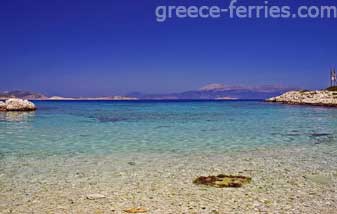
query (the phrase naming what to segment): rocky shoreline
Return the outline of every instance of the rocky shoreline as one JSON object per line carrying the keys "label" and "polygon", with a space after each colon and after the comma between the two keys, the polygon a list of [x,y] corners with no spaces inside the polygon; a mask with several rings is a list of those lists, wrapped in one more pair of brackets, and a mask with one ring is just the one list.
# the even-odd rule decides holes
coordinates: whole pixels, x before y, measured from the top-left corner
{"label": "rocky shoreline", "polygon": [[27,100],[20,99],[14,98],[10,99],[9,99],[4,102],[0,101],[0,111],[34,111],[37,109],[35,105],[31,102]]}
{"label": "rocky shoreline", "polygon": [[265,101],[270,102],[272,102],[288,104],[303,105],[323,106],[328,107],[337,107],[337,91],[322,90],[312,91],[303,90],[301,91],[290,91],[283,94],[279,96],[270,98]]}

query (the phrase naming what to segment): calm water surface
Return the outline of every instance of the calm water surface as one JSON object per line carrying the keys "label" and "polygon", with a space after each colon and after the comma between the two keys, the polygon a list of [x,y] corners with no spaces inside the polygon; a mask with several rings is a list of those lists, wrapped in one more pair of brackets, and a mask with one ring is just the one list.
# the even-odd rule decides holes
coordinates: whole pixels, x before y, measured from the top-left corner
{"label": "calm water surface", "polygon": [[261,101],[182,101],[176,102],[168,101],[47,101],[37,101],[38,111],[30,113],[0,112],[0,155],[47,155],[102,154],[138,152],[149,153],[220,152],[242,150],[268,146],[280,146],[292,144],[300,144],[313,145],[325,143],[330,144],[337,143],[337,109],[328,108],[282,105],[265,103]]}

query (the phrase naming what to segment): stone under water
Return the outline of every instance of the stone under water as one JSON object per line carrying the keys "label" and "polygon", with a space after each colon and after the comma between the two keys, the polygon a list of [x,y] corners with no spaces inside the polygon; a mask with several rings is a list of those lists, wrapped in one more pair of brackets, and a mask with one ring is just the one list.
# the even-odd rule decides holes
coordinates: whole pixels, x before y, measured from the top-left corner
{"label": "stone under water", "polygon": [[130,208],[132,209],[128,209],[124,210],[124,212],[129,213],[145,213],[148,211],[146,209],[142,208]]}
{"label": "stone under water", "polygon": [[106,196],[101,194],[96,194],[98,193],[94,194],[90,194],[86,196],[88,197],[85,197],[90,200],[94,200],[106,198]]}
{"label": "stone under water", "polygon": [[224,188],[232,187],[236,188],[241,187],[245,184],[246,184],[250,183],[252,179],[249,177],[243,176],[239,176],[225,175],[221,174],[217,176],[203,176],[199,177],[192,182],[195,184],[200,185],[213,186],[211,187]]}

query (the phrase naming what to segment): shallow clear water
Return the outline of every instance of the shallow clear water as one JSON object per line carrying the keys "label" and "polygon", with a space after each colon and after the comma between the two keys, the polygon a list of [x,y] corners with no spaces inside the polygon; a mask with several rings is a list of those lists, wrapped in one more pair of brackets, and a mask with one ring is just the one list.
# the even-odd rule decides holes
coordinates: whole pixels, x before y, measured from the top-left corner
{"label": "shallow clear water", "polygon": [[[30,113],[8,112],[0,112],[0,213],[89,213],[124,213],[123,210],[135,207],[145,207],[149,214],[188,213],[335,213],[337,201],[337,109],[305,106],[293,106],[267,103],[260,101],[202,101],[197,102],[149,101],[130,101],[116,102],[98,101],[92,102],[66,101],[36,101],[39,110]],[[253,182],[241,188],[229,189],[208,188],[193,184],[196,177],[219,174],[251,176]],[[99,200],[88,200],[86,195],[99,193],[107,197]]]}
{"label": "shallow clear water", "polygon": [[121,102],[105,101],[37,101],[38,111],[30,113],[0,112],[0,155],[47,155],[100,154],[142,152],[147,153],[167,153],[220,152],[250,149],[267,146],[280,146],[292,144],[304,144],[309,145],[337,143],[337,109],[303,106],[293,106],[265,103],[261,101],[182,101],[178,102],[168,101],[125,101]]}

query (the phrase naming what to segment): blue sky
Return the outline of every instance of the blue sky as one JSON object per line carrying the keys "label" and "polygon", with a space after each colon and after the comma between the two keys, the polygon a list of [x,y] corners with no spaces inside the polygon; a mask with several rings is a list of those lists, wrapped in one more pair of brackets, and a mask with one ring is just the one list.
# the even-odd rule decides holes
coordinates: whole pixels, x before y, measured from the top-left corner
{"label": "blue sky", "polygon": [[[52,95],[89,96],[119,94],[136,91],[154,93],[181,91],[199,88],[206,84],[216,82],[232,85],[262,85],[271,84],[307,88],[322,88],[328,85],[329,66],[337,66],[337,20],[319,19],[306,20],[294,19],[279,20],[271,19],[173,19],[163,23],[157,23],[154,11],[157,6],[165,4],[171,5],[214,4],[226,5],[229,1],[173,0],[103,0],[99,1],[85,0],[78,1],[54,0],[1,0],[0,5],[0,73],[0,90],[22,89],[42,92]],[[336,4],[334,0],[314,1],[323,4]],[[270,1],[294,6],[294,1]],[[308,5],[308,1],[297,1],[297,5],[302,2]],[[253,4],[262,1],[249,1]]]}

